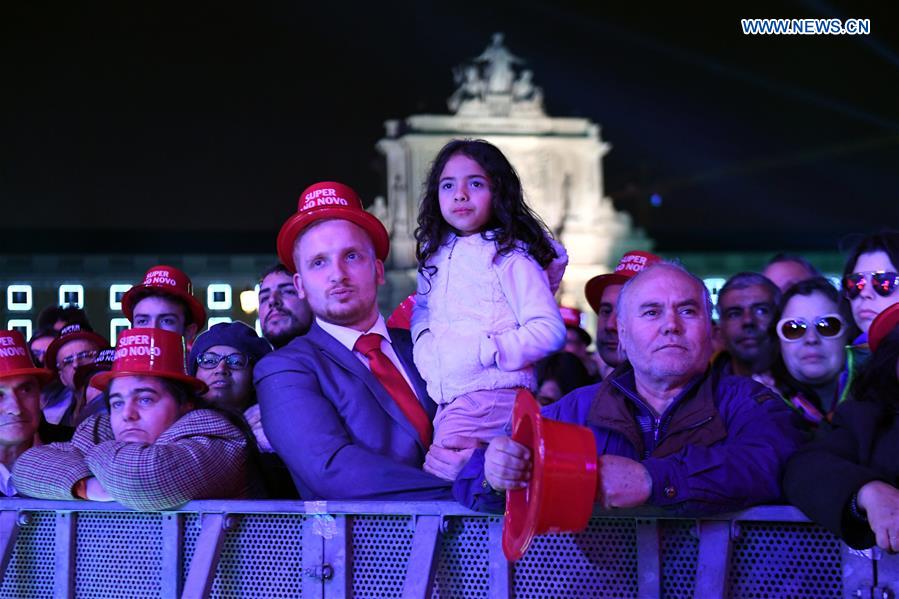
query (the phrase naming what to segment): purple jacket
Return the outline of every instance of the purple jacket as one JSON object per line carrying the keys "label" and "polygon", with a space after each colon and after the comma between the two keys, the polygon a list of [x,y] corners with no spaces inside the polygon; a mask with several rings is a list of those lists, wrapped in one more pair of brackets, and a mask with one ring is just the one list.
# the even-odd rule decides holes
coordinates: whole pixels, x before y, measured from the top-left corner
{"label": "purple jacket", "polygon": [[[636,391],[633,372],[627,364],[598,384],[575,390],[541,411],[545,417],[589,427],[595,436],[598,454],[618,455],[642,461],[652,479],[652,490],[648,504],[677,511],[701,514],[740,509],[755,504],[776,501],[781,497],[780,480],[784,464],[801,442],[800,432],[791,424],[791,412],[772,391],[748,378],[731,376],[721,378],[711,369],[697,379],[674,401],[660,420],[665,423],[648,458],[642,460],[644,437],[634,417],[637,402],[642,401]],[[466,506],[481,511],[501,511],[504,498],[487,485],[483,472],[484,451],[478,449],[454,483],[454,497]]]}

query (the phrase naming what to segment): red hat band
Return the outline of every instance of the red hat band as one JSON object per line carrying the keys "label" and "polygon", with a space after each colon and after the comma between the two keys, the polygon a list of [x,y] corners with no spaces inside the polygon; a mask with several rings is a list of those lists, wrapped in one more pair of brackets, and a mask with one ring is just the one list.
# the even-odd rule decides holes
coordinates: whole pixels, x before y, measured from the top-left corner
{"label": "red hat band", "polygon": [[534,536],[546,533],[581,531],[586,527],[592,514],[596,493],[598,472],[595,437],[589,428],[542,418],[537,402],[529,391],[523,389],[518,392],[513,410],[513,426],[512,439],[530,448],[533,461],[531,480],[525,489],[507,491],[507,497],[502,540],[504,554],[508,560],[515,561],[521,558],[527,550]]}
{"label": "red hat band", "polygon": [[7,378],[15,376],[36,376],[43,383],[53,378],[53,373],[47,369],[35,367],[32,361],[30,352],[23,336],[16,330],[0,330],[0,378]]}
{"label": "red hat band", "polygon": [[140,328],[124,331],[120,336],[115,351],[114,359],[111,371],[98,374],[91,381],[92,386],[105,390],[113,378],[124,376],[152,376],[176,380],[186,383],[201,392],[205,392],[206,384],[186,373],[184,341],[182,336],[166,330],[151,328]]}

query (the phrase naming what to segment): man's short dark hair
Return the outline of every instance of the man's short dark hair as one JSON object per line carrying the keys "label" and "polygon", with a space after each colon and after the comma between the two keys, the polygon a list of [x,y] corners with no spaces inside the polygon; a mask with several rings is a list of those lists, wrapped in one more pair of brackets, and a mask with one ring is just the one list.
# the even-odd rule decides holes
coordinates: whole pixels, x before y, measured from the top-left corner
{"label": "man's short dark hair", "polygon": [[131,304],[132,309],[137,306],[139,302],[149,297],[160,297],[174,302],[182,308],[185,319],[185,326],[196,323],[189,305],[181,298],[172,294],[150,288],[135,290],[134,294],[134,298]]}
{"label": "man's short dark hair", "polygon": [[721,309],[721,303],[726,293],[733,290],[738,290],[745,289],[756,286],[761,286],[771,293],[772,297],[772,305],[779,306],[781,299],[781,291],[770,279],[758,273],[752,272],[741,272],[730,277],[721,288],[718,293],[717,307],[720,315]]}
{"label": "man's short dark hair", "polygon": [[818,277],[822,275],[813,264],[803,257],[797,254],[785,253],[779,253],[775,255],[767,262],[766,267],[775,264],[789,262],[800,264],[810,273],[810,277]]}
{"label": "man's short dark hair", "polygon": [[261,285],[265,278],[272,274],[281,272],[292,278],[293,274],[283,263],[278,262],[274,264],[268,268],[260,275],[259,280],[259,284]]}
{"label": "man's short dark hair", "polygon": [[66,325],[77,324],[83,327],[90,326],[88,318],[84,310],[75,306],[67,306],[51,305],[44,308],[39,314],[37,320],[37,328],[42,329],[53,328],[56,322],[62,320]]}

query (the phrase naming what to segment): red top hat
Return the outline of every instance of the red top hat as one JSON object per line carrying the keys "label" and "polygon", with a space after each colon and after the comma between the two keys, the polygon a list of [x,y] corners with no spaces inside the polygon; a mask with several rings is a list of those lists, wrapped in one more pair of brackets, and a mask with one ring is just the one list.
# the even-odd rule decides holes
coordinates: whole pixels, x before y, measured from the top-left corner
{"label": "red top hat", "polygon": [[387,326],[391,328],[399,328],[409,330],[411,327],[411,320],[413,309],[415,305],[415,294],[411,294],[401,302],[386,321]]}
{"label": "red top hat", "polygon": [[598,313],[600,306],[603,291],[608,286],[614,284],[622,285],[628,280],[652,264],[662,261],[661,257],[651,253],[642,251],[630,251],[623,255],[615,269],[614,273],[599,275],[590,279],[585,286],[585,294],[588,302],[593,310]]}
{"label": "red top hat", "polygon": [[35,367],[32,361],[30,352],[23,336],[17,330],[0,330],[0,379],[18,376],[36,376],[42,386],[54,378],[54,373],[48,369]]}
{"label": "red top hat", "polygon": [[529,391],[523,389],[518,392],[513,410],[513,440],[526,446],[531,452],[533,463],[531,478],[526,488],[507,491],[502,542],[504,554],[508,560],[515,561],[523,556],[535,535],[551,532],[579,531],[585,528],[592,514],[597,485],[597,458],[595,437],[589,428],[542,418],[536,401]]}
{"label": "red top hat", "polygon": [[105,391],[113,378],[129,376],[149,376],[169,379],[185,383],[198,393],[203,394],[209,389],[204,382],[186,373],[184,341],[182,336],[169,331],[153,328],[138,328],[124,331],[119,337],[111,372],[100,372],[91,379],[90,385]]}
{"label": "red top hat", "polygon": [[364,210],[360,198],[353,189],[346,185],[336,182],[319,182],[308,187],[299,198],[297,212],[284,223],[277,238],[277,250],[280,261],[292,272],[297,271],[293,258],[294,243],[300,232],[314,222],[324,219],[341,219],[350,221],[364,229],[372,240],[377,258],[384,261],[389,253],[389,236],[383,224],[374,216]]}
{"label": "red top hat", "polygon": [[135,304],[148,291],[164,295],[171,295],[185,302],[189,309],[191,321],[202,329],[206,321],[206,312],[202,305],[193,295],[191,279],[181,270],[167,265],[158,265],[151,268],[146,272],[142,283],[134,286],[123,295],[121,302],[123,314],[133,323],[133,312]]}
{"label": "red top hat", "polygon": [[873,320],[868,332],[868,345],[873,353],[883,340],[883,339],[899,326],[899,304],[893,304],[884,310]]}
{"label": "red top hat", "polygon": [[564,325],[567,327],[581,328],[581,316],[582,314],[580,310],[572,307],[560,306],[560,311]]}
{"label": "red top hat", "polygon": [[94,332],[88,327],[83,327],[78,324],[72,324],[63,328],[60,332],[60,334],[48,347],[45,354],[45,364],[56,373],[57,369],[57,355],[64,345],[72,341],[81,340],[86,340],[91,341],[96,345],[98,350],[108,346],[108,341],[98,334]]}

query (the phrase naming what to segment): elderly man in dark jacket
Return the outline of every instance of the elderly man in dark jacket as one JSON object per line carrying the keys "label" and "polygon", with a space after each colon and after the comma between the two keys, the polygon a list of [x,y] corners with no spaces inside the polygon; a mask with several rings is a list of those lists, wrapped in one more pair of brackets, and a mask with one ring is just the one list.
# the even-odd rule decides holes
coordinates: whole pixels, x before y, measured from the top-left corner
{"label": "elderly man in dark jacket", "polygon": [[[705,513],[735,509],[779,499],[782,466],[798,446],[801,438],[791,423],[790,411],[770,390],[748,378],[716,375],[709,367],[711,348],[711,303],[703,283],[680,266],[663,262],[647,269],[625,284],[618,301],[618,335],[628,360],[600,384],[578,389],[543,410],[543,416],[589,427],[596,439],[599,475],[597,499],[605,508],[630,507],[648,504],[683,512]],[[473,509],[494,511],[501,507],[502,495],[496,492],[526,486],[531,463],[528,449],[506,437],[497,437],[485,451],[477,451],[456,480],[454,496]]]}

